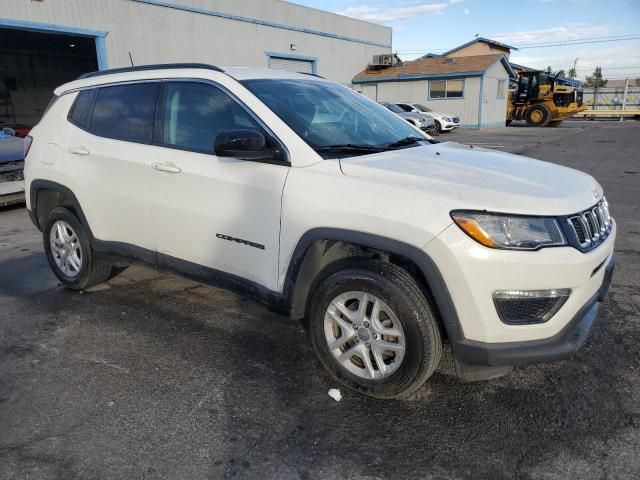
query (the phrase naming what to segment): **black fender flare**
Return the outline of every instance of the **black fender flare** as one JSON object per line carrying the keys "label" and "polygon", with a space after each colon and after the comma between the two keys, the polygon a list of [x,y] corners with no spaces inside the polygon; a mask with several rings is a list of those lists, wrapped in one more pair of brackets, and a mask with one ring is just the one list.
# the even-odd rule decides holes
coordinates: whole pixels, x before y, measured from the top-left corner
{"label": "black fender flare", "polygon": [[63,194],[70,199],[73,207],[80,221],[87,231],[90,241],[95,240],[92,231],[76,195],[68,187],[53,181],[41,179],[36,179],[31,181],[29,188],[29,194],[31,210],[29,210],[29,214],[32,221],[38,230],[42,230],[37,213],[37,203],[38,193],[42,190],[47,190]]}
{"label": "black fender flare", "polygon": [[372,248],[403,257],[414,263],[426,280],[447,335],[452,345],[456,344],[464,338],[456,309],[444,279],[438,267],[431,257],[424,251],[410,244],[386,237],[363,232],[344,229],[330,228],[316,228],[306,232],[299,240],[295,248],[286,274],[283,293],[285,297],[289,299],[292,317],[303,317],[306,304],[306,295],[303,306],[294,294],[296,283],[301,267],[309,249],[315,242],[325,240],[340,241]]}

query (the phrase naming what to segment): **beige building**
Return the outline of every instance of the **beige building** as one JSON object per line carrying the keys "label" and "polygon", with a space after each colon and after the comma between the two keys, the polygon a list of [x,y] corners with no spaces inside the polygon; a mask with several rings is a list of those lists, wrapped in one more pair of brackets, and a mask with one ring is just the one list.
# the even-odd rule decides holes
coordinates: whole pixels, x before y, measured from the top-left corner
{"label": "beige building", "polygon": [[318,74],[335,81],[350,84],[352,78],[374,55],[391,53],[391,28],[277,0],[3,0],[0,10],[0,122],[34,124],[39,118],[56,86],[91,70],[155,63],[198,62],[226,66],[270,67]]}
{"label": "beige building", "polygon": [[371,66],[356,75],[353,79],[354,89],[377,101],[397,103],[406,102],[423,104],[435,111],[447,113],[459,117],[462,128],[488,128],[505,126],[508,95],[509,79],[515,79],[515,74],[508,61],[509,47],[505,45],[485,39],[477,39],[440,55],[429,54],[417,60],[400,63],[389,67]]}

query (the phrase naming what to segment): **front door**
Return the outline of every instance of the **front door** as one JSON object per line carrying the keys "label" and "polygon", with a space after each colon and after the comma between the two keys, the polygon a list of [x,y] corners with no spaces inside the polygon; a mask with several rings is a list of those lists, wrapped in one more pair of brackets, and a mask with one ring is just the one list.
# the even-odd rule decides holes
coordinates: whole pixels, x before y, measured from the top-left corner
{"label": "front door", "polygon": [[288,165],[265,163],[215,156],[213,152],[214,139],[220,131],[238,129],[255,129],[268,136],[267,132],[243,106],[225,90],[212,84],[196,81],[166,81],[157,122],[158,146],[154,146],[150,158],[150,199],[152,219],[160,266],[193,269],[195,275],[216,275],[219,271],[236,275],[273,290],[277,287],[281,202],[282,192],[289,169]]}

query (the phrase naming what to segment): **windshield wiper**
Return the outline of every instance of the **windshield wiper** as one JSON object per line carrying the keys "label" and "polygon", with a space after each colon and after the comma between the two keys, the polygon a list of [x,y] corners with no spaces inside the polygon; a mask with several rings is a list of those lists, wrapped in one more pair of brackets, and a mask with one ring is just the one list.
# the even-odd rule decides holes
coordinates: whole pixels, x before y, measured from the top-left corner
{"label": "windshield wiper", "polygon": [[405,146],[414,144],[423,141],[428,141],[428,139],[423,137],[412,136],[408,136],[410,137],[407,137],[387,145],[385,146],[391,148],[392,148]]}
{"label": "windshield wiper", "polygon": [[338,144],[336,145],[330,145],[319,147],[315,149],[318,152],[382,152],[388,150],[388,147],[381,146],[377,146],[362,144]]}

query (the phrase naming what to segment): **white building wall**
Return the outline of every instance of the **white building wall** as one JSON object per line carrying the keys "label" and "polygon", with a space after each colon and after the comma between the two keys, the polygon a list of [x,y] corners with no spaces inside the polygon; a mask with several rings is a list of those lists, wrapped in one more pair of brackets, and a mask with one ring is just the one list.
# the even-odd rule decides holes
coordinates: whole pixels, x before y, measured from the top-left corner
{"label": "white building wall", "polygon": [[[508,89],[509,77],[507,72],[501,62],[497,62],[485,72],[483,83],[482,108],[482,123],[481,128],[490,128],[494,127],[505,126],[508,96]],[[498,98],[498,86],[499,80],[506,80],[506,86],[504,98]]]}
{"label": "white building wall", "polygon": [[[446,113],[460,117],[461,128],[477,128],[479,123],[479,111],[480,77],[466,77],[464,81],[464,87],[463,98],[441,99],[429,99],[429,80],[386,82],[377,82],[377,101],[382,101],[396,103],[402,102],[421,103],[436,111]],[[370,84],[360,84],[355,86],[355,89],[372,98],[369,92],[376,92]]]}
{"label": "white building wall", "polygon": [[[109,32],[105,39],[108,68],[130,66],[129,51],[136,64],[178,62],[199,62],[231,66],[267,67],[268,61],[266,51],[317,58],[317,73],[332,80],[350,84],[352,77],[371,61],[373,54],[391,53],[391,29],[386,27],[276,0],[47,0],[42,2],[24,1],[4,1],[0,13],[0,28],[3,19],[31,22],[59,27],[72,27]],[[254,22],[241,21],[215,16],[213,12],[258,20]],[[280,26],[265,26],[259,22],[272,22]],[[306,29],[306,33],[285,28]],[[311,30],[325,34],[307,33]],[[291,43],[297,47],[292,52]]]}

